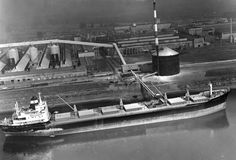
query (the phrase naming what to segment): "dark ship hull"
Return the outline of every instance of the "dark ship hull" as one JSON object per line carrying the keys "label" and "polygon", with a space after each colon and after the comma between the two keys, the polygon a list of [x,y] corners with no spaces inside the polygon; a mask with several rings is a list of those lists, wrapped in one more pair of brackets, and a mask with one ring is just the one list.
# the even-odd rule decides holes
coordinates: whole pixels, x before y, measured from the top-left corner
{"label": "dark ship hull", "polygon": [[23,125],[15,126],[2,126],[2,130],[5,132],[21,132],[26,131],[24,132],[29,131],[41,130],[46,128],[47,123],[38,123],[36,124]]}
{"label": "dark ship hull", "polygon": [[229,89],[223,94],[206,102],[190,104],[185,105],[181,106],[171,107],[165,107],[157,109],[143,110],[127,113],[113,114],[97,116],[95,117],[77,118],[71,113],[72,117],[58,120],[52,119],[49,123],[38,126],[33,126],[25,128],[16,128],[8,127],[2,128],[6,135],[11,136],[51,136],[71,134],[102,130],[124,127],[155,123],[173,121],[194,118],[204,116],[218,112],[224,110],[226,107],[226,100],[229,93]]}

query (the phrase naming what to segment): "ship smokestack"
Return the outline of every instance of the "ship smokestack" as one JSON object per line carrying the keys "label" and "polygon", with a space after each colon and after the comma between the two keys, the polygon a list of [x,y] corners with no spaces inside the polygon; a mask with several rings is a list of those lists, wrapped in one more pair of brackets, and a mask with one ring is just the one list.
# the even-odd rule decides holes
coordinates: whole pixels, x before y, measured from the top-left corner
{"label": "ship smokestack", "polygon": [[41,95],[40,91],[38,94],[39,100],[39,104],[43,103],[42,102]]}
{"label": "ship smokestack", "polygon": [[123,108],[124,106],[122,98],[120,98],[120,107]]}
{"label": "ship smokestack", "polygon": [[20,112],[19,105],[18,107],[18,102],[16,100],[15,107],[16,115],[19,116]]}
{"label": "ship smokestack", "polygon": [[212,97],[212,91],[213,93],[212,89],[213,90],[212,84],[213,83],[209,82],[209,96]]}
{"label": "ship smokestack", "polygon": [[156,66],[156,70],[158,73],[159,75],[159,44],[158,35],[158,31],[157,20],[158,22],[157,17],[156,2],[156,0],[153,0],[153,5],[154,19],[154,31],[155,43],[155,47],[157,55],[157,57],[156,62],[157,60],[156,64],[157,62]]}

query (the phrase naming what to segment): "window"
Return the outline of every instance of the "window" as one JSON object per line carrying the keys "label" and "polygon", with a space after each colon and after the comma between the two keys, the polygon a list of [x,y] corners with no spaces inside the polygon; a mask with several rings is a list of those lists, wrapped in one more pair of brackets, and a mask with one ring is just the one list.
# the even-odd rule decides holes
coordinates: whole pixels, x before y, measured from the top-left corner
{"label": "window", "polygon": [[25,117],[21,118],[16,118],[18,117],[14,118],[14,120],[26,120],[26,118]]}

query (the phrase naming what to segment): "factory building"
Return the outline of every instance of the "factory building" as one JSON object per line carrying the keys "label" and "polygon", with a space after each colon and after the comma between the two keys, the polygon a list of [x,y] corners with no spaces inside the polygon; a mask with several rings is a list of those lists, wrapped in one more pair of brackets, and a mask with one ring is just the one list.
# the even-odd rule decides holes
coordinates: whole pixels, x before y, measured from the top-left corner
{"label": "factory building", "polygon": [[216,28],[216,32],[218,36],[219,39],[225,40],[230,42],[231,43],[235,43],[236,31],[235,33],[236,28],[235,25],[235,21],[234,23],[232,17],[230,20],[230,23],[228,23],[222,26],[215,26]]}
{"label": "factory building", "polygon": [[203,28],[199,27],[195,27],[193,28],[187,28],[187,31],[189,35],[190,35],[197,36],[195,35],[201,36],[203,31]]}
{"label": "factory building", "polygon": [[[142,53],[146,52],[144,51],[147,50],[151,50],[154,44],[154,36],[144,36],[142,37],[135,37],[122,39],[118,40],[118,42],[117,43],[123,54],[125,56]],[[181,38],[177,35],[171,34],[164,34],[162,35],[158,35],[159,40],[159,44],[160,48],[167,47],[174,49],[184,48],[188,48],[193,46],[193,42],[192,41],[187,39],[188,38]]]}
{"label": "factory building", "polygon": [[215,38],[215,28],[213,27],[209,27],[211,28],[203,28],[203,31],[202,36],[203,36],[205,41],[210,42],[214,42]]}
{"label": "factory building", "polygon": [[10,72],[3,74],[0,75],[0,83],[1,85],[8,84],[15,84],[25,82],[35,82],[40,81],[42,80],[47,81],[64,78],[74,78],[83,76],[87,76],[87,72],[86,67],[80,67],[80,69],[72,72],[71,70],[68,70],[68,72],[57,70],[46,69],[44,74],[38,70],[37,69],[34,73],[30,72]]}
{"label": "factory building", "polygon": [[114,27],[114,29],[115,33],[119,34],[126,33],[130,32],[131,28],[131,26],[118,26]]}
{"label": "factory building", "polygon": [[215,28],[213,27],[209,27],[211,28],[203,28],[202,34],[203,36],[210,35],[214,35],[215,31]]}
{"label": "factory building", "polygon": [[[0,88],[5,85],[9,85],[11,86],[25,84],[26,86],[30,86],[33,84],[40,84],[40,81],[44,81],[43,84],[47,84],[53,82],[54,80],[58,81],[62,78],[70,78],[75,80],[79,77],[83,76],[87,76],[92,71],[93,76],[96,77],[105,76],[114,74],[113,68],[111,66],[112,63],[107,62],[112,62],[120,66],[119,60],[113,60],[111,56],[111,52],[114,53],[113,45],[109,44],[82,42],[76,36],[75,41],[65,40],[48,40],[36,41],[2,44],[0,46],[0,51],[1,55],[0,60],[0,69],[2,73],[0,76]],[[102,49],[106,52],[102,58],[101,53],[97,54],[95,52],[95,48],[110,48],[108,49]],[[104,56],[106,58],[104,62],[104,60]],[[50,69],[52,68],[58,68],[56,69]],[[75,64],[71,62],[76,62]]]}
{"label": "factory building", "polygon": [[[118,26],[114,27],[114,30],[116,34],[124,34],[128,33],[139,34],[152,33],[153,31],[153,24],[149,23],[141,24],[137,24],[135,23],[131,25],[122,26]],[[160,21],[159,19],[158,21],[159,23],[157,24],[158,26],[158,30],[159,32],[163,30],[167,30],[170,29],[171,25],[170,23],[160,23]]]}
{"label": "factory building", "polygon": [[195,37],[197,38],[193,38],[193,47],[196,48],[203,47],[205,43],[204,38],[202,37]]}
{"label": "factory building", "polygon": [[222,40],[231,41],[231,43],[235,43],[236,41],[236,33],[235,32],[233,33],[221,33],[221,38]]}
{"label": "factory building", "polygon": [[[135,25],[137,24],[133,25],[132,25],[130,29],[131,29],[131,32],[140,33],[144,33],[149,31],[149,32],[153,30],[153,24],[143,24]],[[169,23],[158,23],[158,31],[161,31],[166,29],[170,29],[171,24]]]}

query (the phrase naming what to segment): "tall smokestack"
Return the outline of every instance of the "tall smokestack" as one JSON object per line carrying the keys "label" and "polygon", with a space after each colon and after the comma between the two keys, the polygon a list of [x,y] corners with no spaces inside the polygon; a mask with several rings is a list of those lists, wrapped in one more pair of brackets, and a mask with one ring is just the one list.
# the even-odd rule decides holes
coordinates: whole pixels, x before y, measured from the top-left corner
{"label": "tall smokestack", "polygon": [[157,60],[156,65],[156,70],[159,74],[159,46],[158,33],[157,18],[156,4],[156,0],[153,0],[153,5],[154,19],[154,29],[155,43],[155,47],[157,55],[157,59],[155,60]]}

